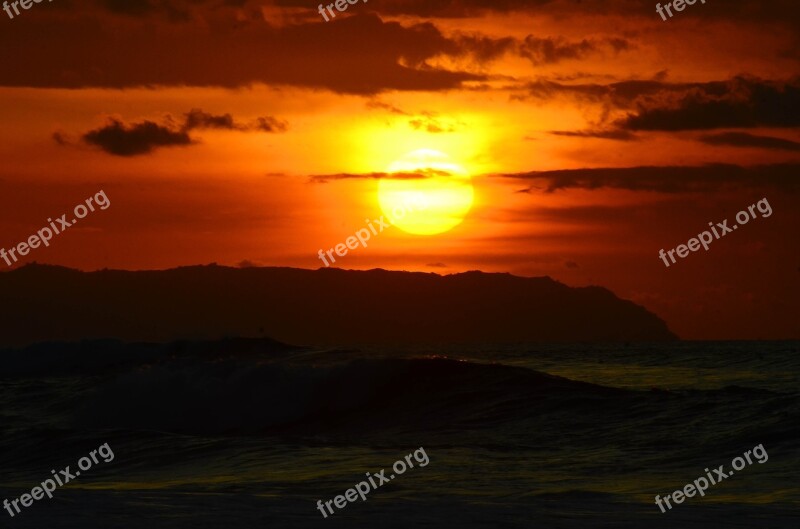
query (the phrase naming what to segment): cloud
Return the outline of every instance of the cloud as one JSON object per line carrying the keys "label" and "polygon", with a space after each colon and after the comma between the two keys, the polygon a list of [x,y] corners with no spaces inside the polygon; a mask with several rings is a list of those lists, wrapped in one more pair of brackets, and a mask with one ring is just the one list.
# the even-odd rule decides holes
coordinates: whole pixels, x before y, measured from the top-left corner
{"label": "cloud", "polygon": [[768,80],[742,75],[729,80],[698,83],[668,83],[661,80],[628,80],[606,84],[592,83],[566,84],[543,79],[526,84],[527,96],[514,96],[519,100],[533,98],[547,101],[559,97],[567,97],[604,106],[608,115],[628,111],[621,117],[616,117],[611,124],[619,129],[633,131],[678,131],[726,128],[781,127],[800,127],[800,77],[787,81]]}
{"label": "cloud", "polygon": [[109,123],[105,126],[87,133],[82,138],[88,143],[99,147],[110,154],[121,156],[132,156],[150,153],[157,147],[186,146],[193,143],[185,131],[175,131],[150,121],[146,121],[128,126],[115,119],[111,119]]}
{"label": "cloud", "polygon": [[371,100],[366,103],[367,108],[372,109],[378,109],[385,110],[390,113],[400,115],[410,116],[411,114],[400,109],[390,104],[385,103],[375,100]]}
{"label": "cloud", "polygon": [[[381,11],[391,14],[412,15],[423,17],[449,17],[454,18],[483,16],[488,12],[506,13],[526,12],[541,16],[555,16],[561,18],[575,15],[576,11],[597,19],[597,15],[604,16],[612,16],[622,15],[626,17],[638,16],[650,20],[654,12],[651,6],[638,0],[605,0],[601,2],[590,2],[579,0],[393,0],[381,2]],[[779,22],[796,28],[800,15],[796,0],[776,0],[766,3],[761,0],[727,0],[723,3],[709,2],[702,9],[686,10],[680,15],[684,18],[700,18],[705,22],[718,19],[754,22]],[[282,0],[294,4],[301,3],[306,0]]]}
{"label": "cloud", "polygon": [[441,120],[435,112],[427,111],[418,112],[419,115],[403,110],[390,104],[385,103],[373,100],[366,103],[367,108],[383,110],[395,115],[409,116],[415,118],[409,120],[408,123],[413,129],[425,131],[431,133],[447,133],[456,132],[459,128],[466,125],[460,122],[454,122],[446,123]]}
{"label": "cloud", "polygon": [[620,127],[631,130],[654,131],[672,131],[726,128],[748,128],[761,126],[782,127],[800,127],[800,78],[786,83],[764,81],[748,77],[737,77],[724,84],[721,90],[718,82],[700,85],[677,96],[673,94],[637,102],[637,111],[619,121]]}
{"label": "cloud", "polygon": [[418,180],[440,176],[451,176],[450,172],[429,168],[427,169],[422,169],[412,172],[397,172],[389,173],[383,172],[361,173],[343,173],[323,175],[311,175],[308,180],[312,183],[327,183],[331,181],[351,179],[381,179],[404,180]]}
{"label": "cloud", "polygon": [[548,193],[569,189],[597,190],[602,189],[616,189],[677,194],[678,193],[717,192],[726,189],[759,188],[771,187],[790,193],[800,191],[800,179],[796,178],[800,170],[800,164],[780,164],[753,166],[746,167],[728,164],[711,164],[703,166],[672,166],[654,167],[650,166],[619,168],[595,168],[531,172],[499,175],[506,178],[535,181],[529,188],[516,191],[529,193],[536,191]]}
{"label": "cloud", "polygon": [[[472,16],[479,16],[490,11],[506,12],[513,10],[532,10],[539,6],[558,2],[556,0],[382,0],[380,4],[379,12],[391,15],[408,15],[428,18],[432,17],[457,18]],[[289,6],[308,7],[308,3],[304,0],[275,0],[277,5],[289,7]]]}
{"label": "cloud", "polygon": [[198,109],[192,109],[189,113],[185,114],[185,123],[183,127],[184,130],[202,129],[215,129],[245,131],[278,132],[285,132],[288,127],[287,123],[271,116],[265,117],[259,117],[249,125],[238,124],[230,114],[216,115],[211,114]]}
{"label": "cloud", "polygon": [[532,36],[528,36],[522,45],[519,53],[524,57],[529,59],[534,65],[547,64],[553,64],[568,59],[579,59],[584,57],[588,54],[596,51],[596,47],[586,39],[579,42],[569,43],[564,42],[563,39],[541,38],[536,38]]}
{"label": "cloud", "polygon": [[215,8],[188,5],[187,9],[202,9],[203,17],[180,23],[163,22],[145,12],[135,16],[111,14],[107,11],[58,10],[13,26],[10,32],[0,31],[0,86],[82,88],[91,87],[190,86],[235,88],[260,83],[275,86],[297,86],[351,94],[370,95],[392,90],[407,91],[442,91],[460,88],[464,83],[487,81],[488,75],[431,65],[440,57],[489,59],[504,49],[507,41],[473,37],[448,38],[432,23],[403,24],[382,19],[366,10],[327,24],[319,20],[281,25],[265,20],[263,13],[257,17],[229,4]]}
{"label": "cloud", "polygon": [[[592,83],[567,84],[544,79],[540,79],[529,83],[525,86],[528,96],[535,99],[548,100],[558,97],[568,97],[589,102],[605,104],[612,108],[619,109],[633,109],[638,101],[661,94],[678,93],[683,93],[691,89],[706,86],[714,86],[714,83],[694,83],[672,84],[657,80],[628,80],[615,82],[607,84]],[[717,83],[719,91],[723,88],[723,83]],[[517,96],[516,99],[525,99],[525,96]]]}
{"label": "cloud", "polygon": [[782,138],[756,135],[739,132],[728,132],[701,136],[700,141],[710,145],[723,146],[750,147],[779,150],[800,151],[800,143]]}
{"label": "cloud", "polygon": [[628,50],[633,47],[629,41],[619,38],[606,39],[601,41],[586,39],[579,41],[570,42],[562,37],[554,38],[538,38],[530,35],[519,45],[519,54],[523,57],[529,59],[533,65],[554,64],[566,60],[576,60],[583,59],[590,55],[601,53],[605,47],[616,53]]}
{"label": "cloud", "polygon": [[455,41],[457,45],[456,49],[451,50],[457,55],[470,54],[478,63],[483,64],[496,60],[506,53],[513,50],[517,47],[517,40],[510,37],[496,39],[484,36],[476,35],[459,36]]}
{"label": "cloud", "polygon": [[189,113],[185,114],[185,119],[184,130],[190,130],[198,128],[227,129],[225,130],[241,130],[241,127],[235,124],[233,118],[230,114],[226,114],[217,116],[207,113],[199,109],[192,109]]}
{"label": "cloud", "polygon": [[623,141],[632,141],[640,139],[630,131],[612,129],[608,130],[597,130],[571,131],[550,131],[550,134],[554,135],[570,137],[596,138]]}
{"label": "cloud", "polygon": [[250,129],[265,132],[285,132],[288,128],[288,123],[273,117],[259,117],[250,127]]}
{"label": "cloud", "polygon": [[51,136],[54,141],[58,144],[62,146],[66,146],[70,144],[70,142],[66,134],[60,131],[55,131]]}
{"label": "cloud", "polygon": [[448,133],[453,132],[456,130],[452,125],[446,126],[442,126],[439,122],[432,118],[420,118],[420,119],[409,120],[409,125],[416,130],[423,130],[430,133]]}
{"label": "cloud", "polygon": [[[83,134],[83,140],[87,143],[98,147],[110,154],[120,156],[132,156],[148,154],[157,148],[183,146],[191,145],[196,143],[189,135],[190,131],[198,129],[215,129],[237,131],[283,132],[287,127],[286,123],[271,117],[259,117],[250,125],[237,124],[231,114],[214,115],[199,109],[193,109],[184,115],[184,123],[178,127],[169,118],[166,124],[159,124],[147,120],[127,125],[114,117],[104,126]],[[61,145],[67,144],[63,135],[56,133],[52,138]]]}
{"label": "cloud", "polygon": [[436,117],[436,113],[425,111],[427,112],[422,112],[422,116],[409,121],[409,125],[416,130],[423,130],[430,133],[449,133],[456,132],[459,127],[463,127],[464,123],[443,123],[440,119]]}
{"label": "cloud", "polygon": [[[638,0],[608,0],[593,2],[581,0],[384,0],[380,5],[380,12],[391,15],[408,15],[428,18],[432,17],[451,18],[478,17],[493,13],[507,14],[522,13],[532,14],[541,17],[553,17],[557,19],[580,16],[590,17],[591,23],[596,24],[604,17],[616,18],[621,16],[630,19],[636,17],[650,22],[655,12],[649,3]],[[773,23],[796,29],[800,26],[800,10],[796,0],[772,0],[768,3],[761,0],[725,0],[725,2],[707,2],[702,9],[687,9],[680,15],[683,20],[695,18],[707,24],[721,20],[758,24]],[[301,5],[307,0],[277,0],[283,5]]]}

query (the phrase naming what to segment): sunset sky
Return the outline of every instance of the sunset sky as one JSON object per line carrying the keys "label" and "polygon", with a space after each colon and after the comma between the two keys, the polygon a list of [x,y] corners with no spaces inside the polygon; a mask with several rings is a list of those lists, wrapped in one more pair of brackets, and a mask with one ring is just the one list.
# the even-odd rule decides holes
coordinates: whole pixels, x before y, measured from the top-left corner
{"label": "sunset sky", "polygon": [[[24,259],[84,269],[157,269],[196,264],[321,267],[318,249],[329,250],[382,214],[377,191],[382,179],[413,182],[415,174],[391,174],[409,154],[422,149],[441,152],[471,177],[474,200],[462,223],[442,234],[416,235],[391,227],[335,263],[343,268],[405,270],[445,274],[471,270],[551,277],[572,286],[600,285],[655,312],[683,339],[800,338],[800,4],[790,0],[710,0],[690,6],[664,22],[651,1],[488,0],[361,0],[326,23],[311,0],[55,0],[35,4],[12,19],[0,11],[0,244],[9,249],[102,188],[111,202]],[[667,268],[657,254],[680,245],[765,197],[773,211]]]}

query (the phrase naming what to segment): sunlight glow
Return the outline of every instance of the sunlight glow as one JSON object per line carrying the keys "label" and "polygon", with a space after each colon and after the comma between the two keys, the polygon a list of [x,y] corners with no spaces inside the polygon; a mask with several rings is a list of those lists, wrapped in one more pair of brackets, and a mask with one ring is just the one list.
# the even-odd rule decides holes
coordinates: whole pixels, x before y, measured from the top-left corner
{"label": "sunlight glow", "polygon": [[446,155],[438,151],[430,149],[419,149],[390,164],[387,172],[397,176],[393,178],[382,178],[378,187],[378,199],[382,210],[393,225],[408,233],[423,235],[432,235],[449,231],[461,223],[473,204],[474,192],[470,177],[460,165],[449,161]]}

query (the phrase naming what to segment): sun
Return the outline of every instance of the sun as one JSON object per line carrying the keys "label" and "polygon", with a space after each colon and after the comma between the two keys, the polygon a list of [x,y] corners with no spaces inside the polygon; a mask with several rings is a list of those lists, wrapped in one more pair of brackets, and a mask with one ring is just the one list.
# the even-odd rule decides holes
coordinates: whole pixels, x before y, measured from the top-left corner
{"label": "sun", "polygon": [[406,232],[419,235],[434,235],[448,231],[459,225],[472,207],[474,196],[474,192],[470,177],[462,167],[450,161],[446,154],[430,149],[421,149],[410,153],[389,165],[388,171],[393,177],[381,179],[378,186],[378,198],[381,209],[393,225]]}

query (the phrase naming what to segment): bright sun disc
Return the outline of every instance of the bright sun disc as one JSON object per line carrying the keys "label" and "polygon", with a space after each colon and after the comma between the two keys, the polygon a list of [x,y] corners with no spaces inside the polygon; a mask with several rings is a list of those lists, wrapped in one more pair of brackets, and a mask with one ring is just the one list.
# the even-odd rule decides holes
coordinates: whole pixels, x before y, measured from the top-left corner
{"label": "bright sun disc", "polygon": [[431,235],[446,232],[461,223],[472,206],[474,194],[471,178],[462,167],[449,161],[448,157],[439,151],[424,149],[415,151],[392,163],[388,169],[388,173],[395,173],[396,177],[380,179],[378,190],[378,197],[381,209],[393,225],[408,233],[423,235]]}

